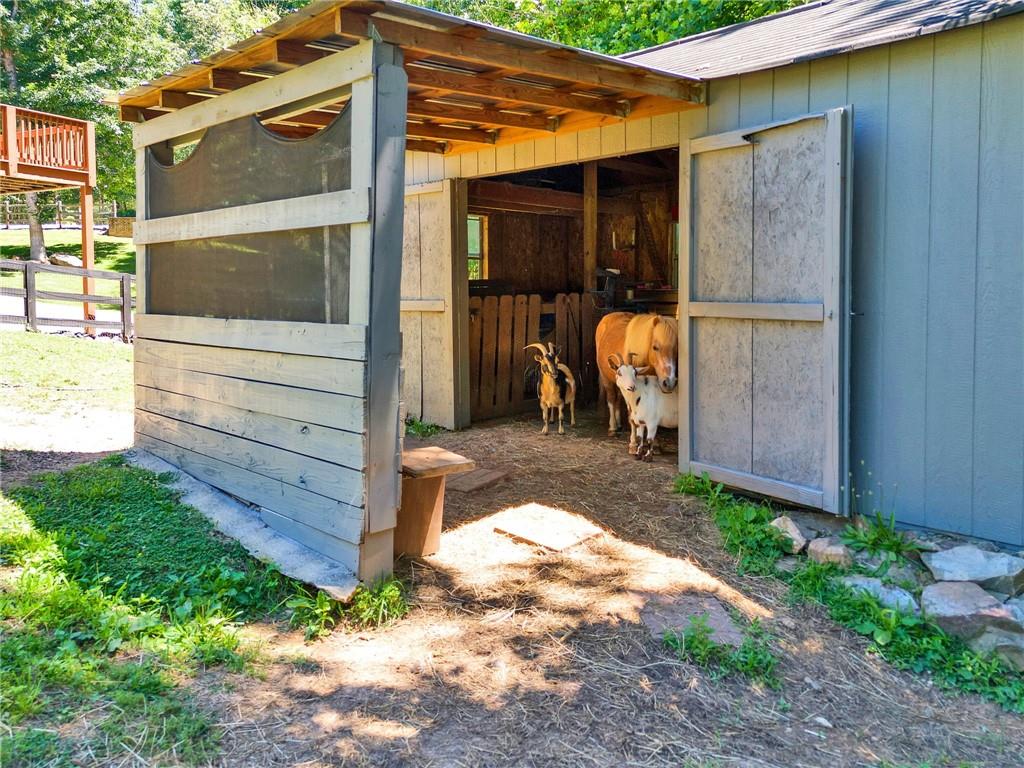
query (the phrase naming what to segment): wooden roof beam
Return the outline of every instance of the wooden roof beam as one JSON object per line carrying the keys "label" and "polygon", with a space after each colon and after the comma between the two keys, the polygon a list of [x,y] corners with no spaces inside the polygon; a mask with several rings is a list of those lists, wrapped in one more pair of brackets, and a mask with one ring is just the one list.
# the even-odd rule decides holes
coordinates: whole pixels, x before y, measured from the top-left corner
{"label": "wooden roof beam", "polygon": [[447,142],[439,142],[422,139],[408,138],[406,141],[406,147],[407,151],[416,151],[440,154],[445,154],[449,148]]}
{"label": "wooden roof beam", "polygon": [[506,101],[539,105],[546,107],[574,110],[624,118],[629,114],[631,106],[629,100],[620,100],[605,98],[595,98],[574,94],[566,94],[552,89],[501,80],[484,80],[472,75],[407,64],[406,69],[410,85],[414,85],[452,92],[476,95]]}
{"label": "wooden roof beam", "polygon": [[[472,128],[461,128],[454,126],[427,123],[407,122],[406,135],[412,137],[438,139],[449,141],[456,141],[489,144],[495,143],[495,132]],[[326,112],[310,111],[272,120],[268,120],[263,122],[284,123],[307,126],[324,127],[330,124],[336,117],[336,113]]]}
{"label": "wooden roof beam", "polygon": [[504,111],[492,108],[477,108],[409,98],[407,111],[410,116],[442,118],[471,122],[548,131],[553,132],[558,129],[559,117],[540,114],[533,115]]}
{"label": "wooden roof beam", "polygon": [[[528,207],[541,209],[546,208],[582,212],[584,204],[584,195],[577,193],[498,181],[480,180],[470,180],[468,192],[468,203],[470,207],[475,206],[504,209],[500,206],[517,206],[506,210],[524,210]],[[599,197],[599,212],[633,216],[638,212],[638,203],[634,200],[612,197]]]}
{"label": "wooden roof beam", "polygon": [[607,158],[597,161],[600,166],[613,170],[645,177],[666,180],[674,179],[678,171],[668,169],[660,165],[651,165],[624,158]]}
{"label": "wooden roof beam", "polygon": [[597,87],[640,92],[693,103],[704,103],[704,85],[696,81],[680,80],[640,71],[633,73],[602,65],[597,62],[554,57],[498,41],[470,38],[387,19],[341,10],[339,34],[359,38],[369,37],[371,25],[384,41],[422,53],[582,83]]}

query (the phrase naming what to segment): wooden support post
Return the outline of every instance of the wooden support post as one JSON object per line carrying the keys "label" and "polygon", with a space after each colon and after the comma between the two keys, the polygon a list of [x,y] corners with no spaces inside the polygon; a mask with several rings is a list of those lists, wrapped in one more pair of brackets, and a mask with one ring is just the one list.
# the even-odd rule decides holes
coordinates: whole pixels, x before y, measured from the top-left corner
{"label": "wooden support post", "polygon": [[132,334],[132,298],[131,294],[132,284],[132,276],[124,273],[121,277],[121,296],[122,304],[121,308],[122,328],[122,335],[123,339],[126,343],[130,341]]}
{"label": "wooden support post", "polygon": [[3,125],[4,129],[3,136],[3,140],[5,144],[5,154],[8,164],[8,173],[11,178],[16,177],[18,173],[18,150],[17,141],[16,108],[10,105],[3,105],[2,109]]}
{"label": "wooden support post", "polygon": [[25,313],[28,329],[32,331],[37,331],[36,290],[35,277],[36,279],[36,264],[32,262],[28,262],[25,266],[24,278],[25,298]]}
{"label": "wooden support post", "polygon": [[[82,265],[84,269],[93,269],[94,265],[93,198],[92,188],[86,185],[80,188],[81,251]],[[95,306],[86,301],[83,305],[83,316],[85,320],[95,319]],[[94,279],[84,275],[83,280],[83,294],[94,294]],[[88,334],[94,330],[87,327],[85,330]]]}
{"label": "wooden support post", "polygon": [[584,247],[584,263],[583,268],[584,282],[583,287],[584,293],[596,290],[598,223],[598,180],[597,175],[598,165],[596,161],[587,161],[584,165],[583,235]]}

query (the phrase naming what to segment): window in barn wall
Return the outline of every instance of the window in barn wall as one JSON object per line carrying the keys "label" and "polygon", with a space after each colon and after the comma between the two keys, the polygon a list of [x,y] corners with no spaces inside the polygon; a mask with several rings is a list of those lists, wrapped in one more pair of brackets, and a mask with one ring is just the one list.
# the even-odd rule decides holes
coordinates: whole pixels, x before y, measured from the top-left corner
{"label": "window in barn wall", "polygon": [[469,215],[467,219],[467,228],[468,274],[470,280],[481,280],[487,278],[487,217],[482,215]]}

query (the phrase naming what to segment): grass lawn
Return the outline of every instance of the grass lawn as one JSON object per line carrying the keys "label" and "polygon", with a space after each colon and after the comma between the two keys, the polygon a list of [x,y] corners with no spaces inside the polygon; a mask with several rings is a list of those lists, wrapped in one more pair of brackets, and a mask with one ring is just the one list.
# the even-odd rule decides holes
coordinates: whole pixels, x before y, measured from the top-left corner
{"label": "grass lawn", "polygon": [[[132,239],[96,235],[94,247],[95,265],[97,269],[134,274],[136,250]],[[29,239],[28,228],[6,230],[0,229],[0,259],[27,259],[29,255]],[[81,258],[80,230],[60,230],[46,229],[43,234],[49,253],[65,253]],[[43,290],[79,293],[82,289],[82,279],[74,276],[49,273],[37,274],[37,288]],[[23,273],[10,271],[0,271],[0,287],[23,288]],[[95,280],[95,293],[102,295],[119,295],[120,287],[115,280]]]}
{"label": "grass lawn", "polygon": [[327,634],[336,623],[365,627],[387,622],[406,611],[400,584],[392,580],[373,590],[358,590],[348,609],[280,574],[273,566],[254,560],[237,543],[220,536],[200,512],[182,503],[167,483],[173,478],[130,466],[117,454],[64,472],[41,475],[32,484],[8,489],[0,498],[0,718],[12,729],[0,731],[0,765],[112,764],[142,758],[150,764],[209,764],[216,761],[220,732],[216,713],[206,710],[190,686],[197,675],[214,666],[233,673],[260,674],[272,662],[238,632],[246,623],[287,620],[312,638]]}
{"label": "grass lawn", "polygon": [[63,336],[23,332],[2,332],[0,336],[0,387],[5,409],[10,412],[48,413],[65,409],[81,410],[93,406],[114,410],[131,410],[133,375],[132,367],[133,351],[131,346],[117,342],[99,341]]}

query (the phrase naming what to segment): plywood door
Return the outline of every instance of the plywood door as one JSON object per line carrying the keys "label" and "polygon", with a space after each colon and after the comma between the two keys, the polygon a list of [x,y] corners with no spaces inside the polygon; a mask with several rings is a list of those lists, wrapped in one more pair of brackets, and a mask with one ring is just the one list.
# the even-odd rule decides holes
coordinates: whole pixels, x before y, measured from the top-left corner
{"label": "plywood door", "polygon": [[466,349],[468,282],[465,248],[465,205],[464,182],[454,180],[406,187],[403,241],[401,328],[402,332],[403,398],[408,415],[452,429],[468,424],[468,403],[464,394],[468,379],[468,363],[463,365]]}
{"label": "plywood door", "polygon": [[791,121],[692,140],[683,161],[691,164],[690,246],[681,269],[682,367],[681,405],[685,415],[680,428],[680,462],[682,470],[702,473],[731,486],[838,513],[844,511],[842,478],[846,471],[846,368],[847,259],[849,208],[846,179],[850,164],[850,109],[841,108]]}

